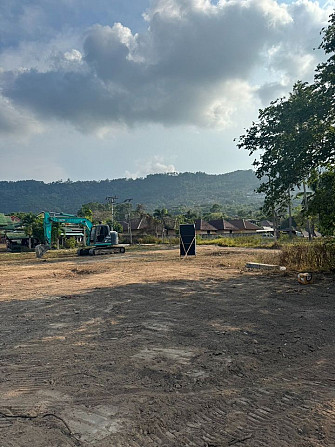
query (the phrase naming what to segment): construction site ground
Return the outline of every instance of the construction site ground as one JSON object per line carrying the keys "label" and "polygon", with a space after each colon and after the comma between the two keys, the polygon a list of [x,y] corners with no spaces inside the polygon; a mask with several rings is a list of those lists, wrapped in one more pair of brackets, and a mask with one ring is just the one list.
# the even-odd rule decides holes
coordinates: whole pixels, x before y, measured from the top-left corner
{"label": "construction site ground", "polygon": [[174,447],[184,446],[207,447],[269,447],[289,446],[310,447],[335,446],[335,418],[334,275],[316,275],[313,285],[298,284],[296,273],[246,271],[246,261],[275,260],[277,252],[249,249],[198,247],[197,257],[181,260],[177,248],[150,247],[128,251],[123,255],[92,257],[59,256],[49,252],[44,259],[35,259],[33,254],[1,254],[0,287],[1,330],[0,385],[0,447],[92,447]]}

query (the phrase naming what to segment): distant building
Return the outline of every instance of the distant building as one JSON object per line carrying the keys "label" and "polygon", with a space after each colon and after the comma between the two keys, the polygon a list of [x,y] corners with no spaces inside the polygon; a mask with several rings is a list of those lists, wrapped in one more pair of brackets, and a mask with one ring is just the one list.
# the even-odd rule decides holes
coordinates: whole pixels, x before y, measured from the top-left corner
{"label": "distant building", "polygon": [[[322,237],[322,234],[319,232],[315,230],[311,230],[311,234],[313,238],[317,238]],[[301,232],[304,238],[309,238],[309,234],[307,230],[301,230]]]}
{"label": "distant building", "polygon": [[157,237],[161,237],[163,232],[165,237],[176,237],[176,220],[168,216],[164,218],[164,222],[159,221],[151,216],[149,215],[143,215],[143,216],[129,219],[131,221],[121,221],[120,223],[123,229],[122,233],[125,235],[131,232],[133,237],[140,236],[138,237],[150,235]]}
{"label": "distant building", "polygon": [[221,235],[222,234],[231,234],[234,232],[238,232],[239,230],[238,228],[233,225],[233,224],[222,218],[220,219],[210,220],[209,223],[211,225],[215,228],[217,229],[217,234]]}
{"label": "distant building", "polygon": [[209,235],[216,235],[217,233],[217,228],[216,228],[208,222],[202,219],[198,219],[194,221],[195,227],[196,235],[202,235],[200,236]]}
{"label": "distant building", "polygon": [[162,224],[157,221],[157,220],[150,216],[145,215],[137,218],[131,218],[130,221],[122,221],[120,222],[122,226],[123,230],[122,234],[126,234],[131,232],[133,236],[141,236],[152,235],[157,237],[161,235],[162,231]]}
{"label": "distant building", "polygon": [[262,228],[246,219],[228,219],[230,220],[228,222],[232,225],[237,228],[237,232],[242,233],[255,233],[256,235],[256,232],[262,231]]}
{"label": "distant building", "polygon": [[0,243],[5,243],[5,234],[10,231],[13,231],[21,225],[21,221],[17,216],[11,215],[6,215],[2,213],[0,213]]}
{"label": "distant building", "polygon": [[[5,239],[6,246],[8,251],[14,252],[18,252],[26,250],[30,249],[29,248],[29,236],[25,234],[25,232],[21,230],[18,230],[14,231],[6,232],[4,239]],[[40,242],[35,238],[31,238],[30,242],[31,244],[32,249],[33,248]]]}
{"label": "distant building", "polygon": [[274,226],[273,222],[272,222],[268,220],[262,220],[261,222],[260,220],[260,225],[264,228],[272,228],[273,230]]}
{"label": "distant building", "polygon": [[6,215],[2,213],[0,213],[0,230],[13,230],[21,224],[21,220],[16,216],[12,215]]}

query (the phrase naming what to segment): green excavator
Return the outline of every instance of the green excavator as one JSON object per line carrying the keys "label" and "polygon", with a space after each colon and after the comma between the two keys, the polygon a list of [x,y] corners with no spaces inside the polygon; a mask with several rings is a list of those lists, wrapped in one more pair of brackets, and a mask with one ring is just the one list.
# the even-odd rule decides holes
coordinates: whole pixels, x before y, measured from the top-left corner
{"label": "green excavator", "polygon": [[45,244],[40,244],[35,247],[36,257],[41,258],[51,247],[51,240],[52,224],[55,223],[80,225],[84,227],[84,247],[77,250],[78,256],[88,256],[123,253],[125,252],[125,246],[118,243],[118,233],[115,231],[111,231],[109,226],[106,224],[93,225],[88,219],[68,214],[44,212],[44,216],[43,223]]}

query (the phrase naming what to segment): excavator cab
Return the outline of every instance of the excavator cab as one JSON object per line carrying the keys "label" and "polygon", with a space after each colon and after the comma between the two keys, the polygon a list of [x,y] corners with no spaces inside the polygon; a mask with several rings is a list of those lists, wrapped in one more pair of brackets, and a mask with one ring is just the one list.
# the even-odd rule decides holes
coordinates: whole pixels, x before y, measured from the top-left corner
{"label": "excavator cab", "polygon": [[110,229],[108,225],[99,224],[92,227],[92,230],[90,236],[90,245],[93,245],[105,242],[107,242],[110,237]]}

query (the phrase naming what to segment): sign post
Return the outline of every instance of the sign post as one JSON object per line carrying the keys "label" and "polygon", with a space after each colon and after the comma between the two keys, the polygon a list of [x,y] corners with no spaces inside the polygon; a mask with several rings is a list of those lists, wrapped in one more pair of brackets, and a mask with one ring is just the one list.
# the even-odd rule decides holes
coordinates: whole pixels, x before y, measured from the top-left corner
{"label": "sign post", "polygon": [[179,228],[180,238],[180,257],[195,256],[196,254],[196,238],[195,225],[193,224],[181,224]]}

